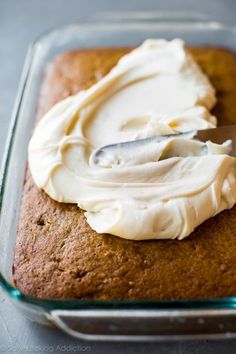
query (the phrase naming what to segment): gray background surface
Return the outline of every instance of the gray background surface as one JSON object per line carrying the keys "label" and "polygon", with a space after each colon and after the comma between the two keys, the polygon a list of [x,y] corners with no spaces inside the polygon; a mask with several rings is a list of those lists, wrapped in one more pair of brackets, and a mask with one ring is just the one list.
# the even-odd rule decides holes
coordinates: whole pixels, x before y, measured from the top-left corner
{"label": "gray background surface", "polygon": [[[130,0],[19,0],[0,0],[0,162],[2,156],[15,96],[28,44],[45,31],[53,27],[70,23],[95,13],[104,11],[143,10],[152,10],[159,11],[163,10],[196,11],[209,15],[211,18],[235,25],[236,5],[236,0]],[[220,341],[198,341],[170,343],[106,343],[84,342],[70,338],[57,330],[44,328],[30,322],[21,315],[11,304],[0,291],[0,353],[44,353],[51,352],[55,353],[70,352],[99,353],[179,353],[215,353],[236,353],[236,340]]]}

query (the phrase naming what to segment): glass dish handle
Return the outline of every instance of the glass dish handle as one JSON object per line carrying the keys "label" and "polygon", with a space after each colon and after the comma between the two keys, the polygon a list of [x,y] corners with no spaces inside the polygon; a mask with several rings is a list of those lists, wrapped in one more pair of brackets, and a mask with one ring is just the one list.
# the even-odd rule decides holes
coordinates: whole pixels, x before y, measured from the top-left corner
{"label": "glass dish handle", "polygon": [[53,310],[50,314],[50,319],[61,329],[68,334],[78,338],[90,340],[168,340],[199,338],[223,338],[236,336],[236,323],[235,319],[236,309],[226,310],[184,310],[175,310],[171,311],[159,310],[98,310],[90,309],[88,310]]}
{"label": "glass dish handle", "polygon": [[110,11],[106,11],[104,12],[98,13],[90,17],[90,21],[105,22],[109,22],[113,23],[118,22],[127,22],[131,23],[134,22],[138,22],[143,23],[141,22],[151,23],[149,22],[158,23],[166,23],[170,22],[172,25],[178,23],[190,23],[188,22],[195,23],[193,22],[199,23],[203,23],[211,21],[215,23],[214,19],[208,15],[200,12],[186,11],[114,11],[116,12]]}

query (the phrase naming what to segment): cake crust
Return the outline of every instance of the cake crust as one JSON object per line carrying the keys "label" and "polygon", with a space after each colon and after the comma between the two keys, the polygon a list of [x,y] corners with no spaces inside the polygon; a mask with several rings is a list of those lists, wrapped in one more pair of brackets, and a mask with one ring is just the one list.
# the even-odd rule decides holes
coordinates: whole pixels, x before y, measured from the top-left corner
{"label": "cake crust", "polygon": [[[76,205],[60,203],[53,200],[35,185],[28,169],[26,172],[13,265],[13,278],[15,284],[23,293],[41,298],[60,299],[154,299],[158,300],[210,298],[236,296],[236,207],[223,212],[200,225],[189,237],[183,240],[132,241],[105,234],[98,234],[89,227],[82,211]],[[108,73],[117,62],[130,49],[119,49],[115,48],[75,51],[62,54],[51,62],[46,69],[40,93],[37,119],[60,100],[90,86]],[[217,116],[219,125],[236,123],[236,54],[223,48],[206,48],[192,48],[191,52],[216,89],[218,101],[212,113]]]}

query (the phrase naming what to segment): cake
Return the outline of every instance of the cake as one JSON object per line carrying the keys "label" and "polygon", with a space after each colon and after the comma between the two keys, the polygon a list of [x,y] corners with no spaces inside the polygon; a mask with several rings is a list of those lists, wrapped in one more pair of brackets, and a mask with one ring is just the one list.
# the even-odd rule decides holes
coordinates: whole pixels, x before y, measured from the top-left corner
{"label": "cake", "polygon": [[[13,278],[15,284],[23,293],[41,298],[60,299],[86,299],[119,300],[123,299],[142,300],[157,300],[215,298],[236,296],[236,247],[234,234],[236,229],[236,208],[225,211],[203,223],[185,240],[132,241],[105,234],[97,234],[87,223],[83,212],[76,205],[60,203],[53,200],[35,185],[28,169],[26,172],[13,265]],[[117,62],[130,49],[101,49],[81,50],[64,53],[52,61],[46,69],[41,89],[37,115],[37,120],[57,102],[64,98],[90,86],[108,73]],[[191,48],[193,56],[210,79],[217,91],[217,103],[212,113],[218,117],[218,125],[233,124],[236,116],[235,100],[236,96],[236,57],[234,53],[224,48]]]}

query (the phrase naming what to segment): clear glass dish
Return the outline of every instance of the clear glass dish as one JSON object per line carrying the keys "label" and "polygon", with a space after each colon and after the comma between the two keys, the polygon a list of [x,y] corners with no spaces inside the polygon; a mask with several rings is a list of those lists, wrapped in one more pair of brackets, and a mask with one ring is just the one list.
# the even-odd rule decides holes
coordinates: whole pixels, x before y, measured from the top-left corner
{"label": "clear glass dish", "polygon": [[163,340],[191,338],[223,338],[236,337],[236,297],[229,298],[189,301],[68,301],[40,300],[36,298],[26,296],[13,286],[12,279],[12,263],[20,202],[27,157],[27,147],[34,120],[42,74],[46,64],[54,57],[63,51],[86,47],[133,46],[137,45],[147,38],[158,37],[170,39],[177,37],[183,38],[190,45],[205,45],[222,46],[236,50],[236,28],[228,27],[220,23],[208,20],[203,16],[196,15],[189,13],[182,14],[176,13],[132,13],[114,14],[110,13],[105,20],[102,16],[95,21],[84,22],[56,29],[42,36],[31,45],[28,52],[12,117],[5,157],[3,164],[0,197],[0,285],[16,305],[31,319],[41,323],[48,324],[52,323],[71,335],[86,339],[133,340]]}

